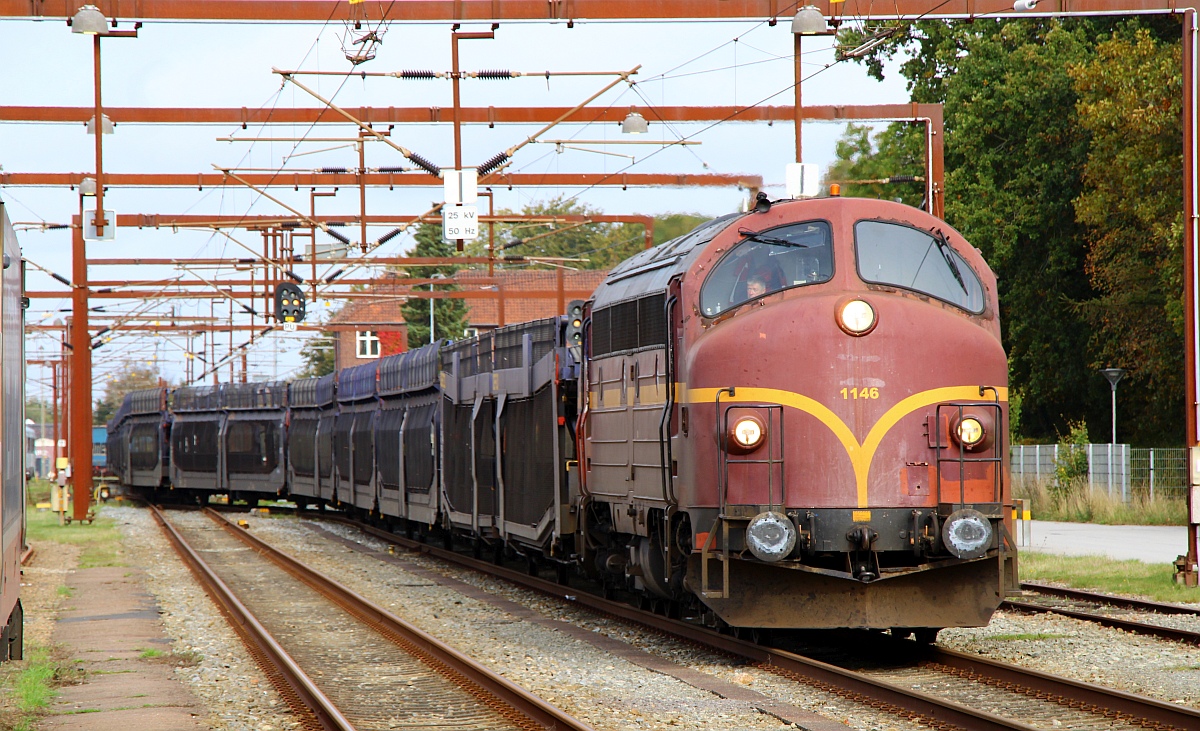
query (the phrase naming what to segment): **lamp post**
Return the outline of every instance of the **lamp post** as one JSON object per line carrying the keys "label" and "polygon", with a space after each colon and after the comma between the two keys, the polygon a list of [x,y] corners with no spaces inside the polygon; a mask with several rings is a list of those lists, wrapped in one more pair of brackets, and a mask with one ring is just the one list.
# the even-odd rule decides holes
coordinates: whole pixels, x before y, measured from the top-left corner
{"label": "lamp post", "polygon": [[[69,347],[71,351],[69,426],[69,446],[74,504],[72,517],[80,522],[87,518],[92,489],[92,417],[91,388],[92,378],[91,345],[88,321],[88,288],[86,250],[83,233],[87,221],[81,199],[81,217],[72,231],[72,322]],[[84,5],[69,21],[73,33],[93,36],[94,84],[94,115],[92,130],[95,134],[96,172],[94,186],[96,201],[95,226],[97,238],[102,238],[105,226],[115,224],[104,219],[103,140],[106,119],[103,113],[101,94],[101,63],[100,40],[101,36],[124,37],[137,37],[137,30],[121,31],[111,29],[105,16],[94,5]],[[92,187],[81,185],[81,197]]]}
{"label": "lamp post", "polygon": [[1100,370],[1111,385],[1112,397],[1112,444],[1117,444],[1116,433],[1116,396],[1117,384],[1125,375],[1127,370],[1118,368],[1108,368]]}
{"label": "lamp post", "polygon": [[791,31],[794,37],[794,55],[795,73],[794,96],[795,136],[796,163],[802,162],[802,97],[801,92],[802,70],[801,56],[802,52],[802,36],[830,35],[834,31],[829,28],[825,18],[818,8],[812,5],[806,5],[798,11],[791,24]]}
{"label": "lamp post", "polygon": [[[1112,440],[1110,445],[1108,458],[1109,466],[1109,495],[1112,491],[1113,469],[1113,453],[1116,448],[1117,441],[1116,434],[1116,391],[1118,382],[1125,376],[1126,370],[1118,368],[1107,368],[1100,371],[1110,383],[1112,392]],[[1126,481],[1122,479],[1121,484],[1123,502],[1125,498],[1125,487]]]}

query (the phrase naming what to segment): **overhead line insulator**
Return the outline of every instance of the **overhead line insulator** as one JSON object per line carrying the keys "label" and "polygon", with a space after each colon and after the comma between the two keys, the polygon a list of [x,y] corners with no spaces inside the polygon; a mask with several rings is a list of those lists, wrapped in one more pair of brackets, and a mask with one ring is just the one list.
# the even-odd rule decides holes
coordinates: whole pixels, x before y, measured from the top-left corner
{"label": "overhead line insulator", "polygon": [[407,169],[402,167],[381,167],[376,169],[379,173],[383,173],[387,174],[392,173],[402,173],[407,171]]}
{"label": "overhead line insulator", "polygon": [[488,80],[506,80],[515,78],[519,75],[509,70],[493,69],[482,70],[475,73],[476,78]]}
{"label": "overhead line insulator", "polygon": [[318,169],[318,173],[329,174],[339,174],[348,172],[348,168],[344,167],[322,167]]}
{"label": "overhead line insulator", "polygon": [[440,75],[431,70],[403,70],[397,73],[399,78],[405,79],[426,80],[435,79]]}
{"label": "overhead line insulator", "polygon": [[376,243],[377,246],[386,243],[404,231],[400,228],[394,228],[394,229],[380,237]]}
{"label": "overhead line insulator", "polygon": [[440,167],[429,161],[417,153],[412,153],[406,156],[409,160],[419,167],[425,170],[436,177],[441,177],[441,171]]}
{"label": "overhead line insulator", "polygon": [[489,174],[497,169],[510,158],[508,152],[501,152],[478,167],[477,175],[481,177]]}
{"label": "overhead line insulator", "polygon": [[350,246],[350,239],[339,232],[332,230],[327,230],[326,233],[330,236],[334,238],[345,245]]}

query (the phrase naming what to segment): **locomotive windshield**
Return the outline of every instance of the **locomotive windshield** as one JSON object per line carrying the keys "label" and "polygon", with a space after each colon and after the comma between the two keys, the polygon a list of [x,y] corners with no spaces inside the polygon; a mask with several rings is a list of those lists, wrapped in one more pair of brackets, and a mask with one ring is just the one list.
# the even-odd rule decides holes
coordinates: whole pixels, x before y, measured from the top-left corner
{"label": "locomotive windshield", "polygon": [[830,225],[823,221],[813,221],[759,231],[742,227],[738,233],[743,237],[715,267],[703,285],[701,293],[701,308],[705,317],[714,317],[737,305],[787,288],[829,281],[833,272]]}
{"label": "locomotive windshield", "polygon": [[878,221],[858,221],[854,227],[859,276],[866,282],[897,286],[923,293],[976,314],[984,311],[984,292],[978,276],[939,231],[933,233],[903,225]]}

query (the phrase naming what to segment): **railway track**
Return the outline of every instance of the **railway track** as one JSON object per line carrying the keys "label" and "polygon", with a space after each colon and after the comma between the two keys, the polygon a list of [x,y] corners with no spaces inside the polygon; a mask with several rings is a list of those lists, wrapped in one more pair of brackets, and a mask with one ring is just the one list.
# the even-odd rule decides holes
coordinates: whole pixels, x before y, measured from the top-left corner
{"label": "railway track", "polygon": [[[1030,582],[1022,582],[1022,590],[1036,593],[1024,601],[1010,600],[1003,603],[1002,608],[1027,613],[1049,613],[1086,621],[1136,634],[1156,637],[1200,646],[1200,632],[1185,628],[1166,626],[1155,621],[1157,615],[1180,615],[1200,617],[1200,608],[1109,595]],[[1136,620],[1126,616],[1115,616],[1110,612],[1114,609],[1136,612],[1144,616]]]}
{"label": "railway track", "polygon": [[157,523],[244,640],[261,667],[305,728],[343,731],[406,728],[465,728],[491,730],[573,729],[584,731],[591,728],[346,588],[255,538],[212,510],[206,510],[207,519],[195,511],[176,512],[174,521],[151,507]]}
{"label": "railway track", "polygon": [[[791,651],[760,645],[584,593],[556,583],[339,518],[325,518],[347,523],[384,541],[508,581],[607,616],[629,621],[748,661],[765,670],[887,712],[941,729],[1032,729],[1036,728],[1109,729],[1200,729],[1200,711],[936,647],[922,648],[906,642],[909,661],[900,665],[881,662],[868,669],[849,669],[862,661],[849,658],[826,662]],[[330,534],[331,540],[340,541],[352,549],[386,560],[395,558]]]}

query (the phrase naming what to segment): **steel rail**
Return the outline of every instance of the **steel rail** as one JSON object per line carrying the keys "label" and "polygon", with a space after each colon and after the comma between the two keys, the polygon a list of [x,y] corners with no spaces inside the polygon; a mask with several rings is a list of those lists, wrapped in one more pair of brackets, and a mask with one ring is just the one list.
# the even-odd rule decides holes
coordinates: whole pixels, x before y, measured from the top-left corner
{"label": "steel rail", "polygon": [[1110,605],[1114,607],[1154,612],[1164,614],[1179,614],[1200,615],[1200,606],[1190,607],[1180,605],[1092,592],[1083,590],[1053,586],[1035,582],[1021,582],[1021,589],[1048,595]]}
{"label": "steel rail", "polygon": [[[475,570],[482,571],[574,604],[639,623],[670,634],[752,660],[767,669],[822,687],[842,688],[875,701],[879,701],[940,723],[968,729],[1028,729],[1027,725],[960,706],[956,704],[782,650],[765,647],[578,591],[569,593],[565,586],[415,541],[346,518],[326,515],[321,519],[345,522],[380,539]],[[1161,728],[1200,729],[1200,711],[1101,686],[1076,681],[944,649],[932,647],[929,661],[956,675],[1001,686],[1030,696],[1047,698],[1060,704],[1112,717],[1145,720]]]}
{"label": "steel rail", "polygon": [[205,507],[204,512],[215,522],[257,552],[332,601],[368,623],[385,630],[384,634],[392,640],[396,635],[404,641],[400,644],[415,647],[419,654],[436,669],[479,698],[479,693],[472,690],[471,686],[498,700],[542,728],[592,731],[591,727],[496,673],[332,579],[314,570],[242,529],[213,509]]}
{"label": "steel rail", "polygon": [[1118,618],[1082,611],[1009,600],[1002,603],[1001,608],[1031,614],[1040,613],[1055,614],[1093,623],[1141,635],[1152,636],[1174,641],[1200,645],[1200,632],[1161,626],[1139,621]]}
{"label": "steel rail", "polygon": [[268,678],[301,719],[307,718],[328,731],[354,731],[354,727],[304,672],[185,540],[156,507],[148,505],[151,513],[175,549],[242,639]]}
{"label": "steel rail", "polygon": [[1200,710],[1164,702],[1138,695],[1089,683],[1072,680],[939,647],[931,647],[931,661],[951,669],[957,675],[975,680],[986,679],[1034,697],[1045,698],[1070,707],[1107,716],[1136,722],[1142,720],[1158,724],[1157,728],[1200,729]]}
{"label": "steel rail", "polygon": [[571,592],[565,586],[415,541],[339,516],[324,515],[319,518],[351,525],[387,542],[473,570],[489,574],[595,612],[642,624],[655,630],[757,663],[762,668],[789,678],[898,715],[921,718],[938,727],[968,729],[972,731],[1032,731],[1032,726],[966,707],[917,691],[911,690],[796,654],[743,641],[718,632],[639,610],[628,605],[577,591]]}

